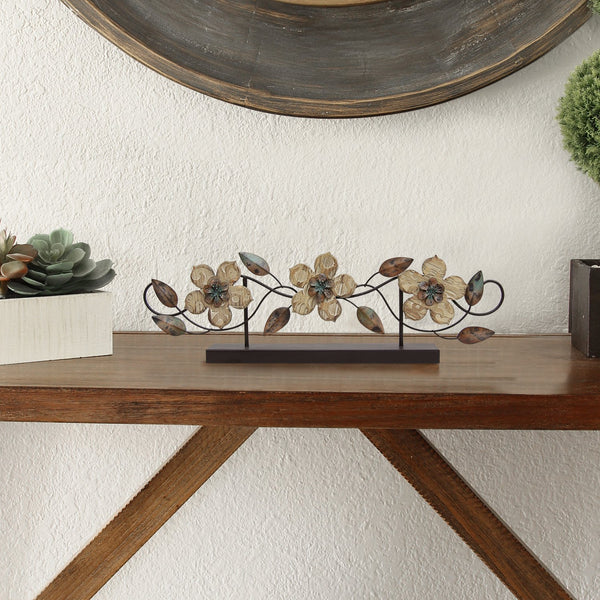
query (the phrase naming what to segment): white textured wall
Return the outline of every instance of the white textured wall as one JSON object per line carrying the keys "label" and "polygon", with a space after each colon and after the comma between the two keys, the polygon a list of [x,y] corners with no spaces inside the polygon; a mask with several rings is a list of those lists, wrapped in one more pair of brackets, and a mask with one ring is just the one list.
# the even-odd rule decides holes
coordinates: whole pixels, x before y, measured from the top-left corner
{"label": "white textured wall", "polygon": [[[266,257],[277,272],[331,249],[343,270],[363,279],[386,257],[404,253],[420,261],[436,252],[447,260],[450,272],[468,277],[477,269],[504,282],[508,293],[505,308],[486,323],[500,332],[562,332],[566,329],[568,259],[599,255],[599,188],[570,165],[553,115],[568,73],[600,45],[600,21],[590,22],[549,55],[507,79],[461,99],[415,112],[365,120],[317,121],[266,115],[218,102],[174,84],[128,58],[76,18],[56,0],[3,0],[0,5],[0,217],[22,237],[59,226],[71,227],[79,239],[91,241],[97,257],[114,257],[120,275],[114,284],[117,329],[152,328],[140,302],[140,292],[151,277],[159,277],[186,292],[189,267],[200,260],[214,265],[244,249]],[[98,595],[97,599],[297,599],[506,600],[511,596],[463,544],[356,431],[261,430],[233,457]],[[193,432],[190,427],[0,424],[0,600],[31,599]],[[491,432],[427,432],[432,440],[580,600],[600,599],[600,437],[599,433]],[[355,330],[350,318],[333,327],[312,316],[292,323],[294,329]]]}

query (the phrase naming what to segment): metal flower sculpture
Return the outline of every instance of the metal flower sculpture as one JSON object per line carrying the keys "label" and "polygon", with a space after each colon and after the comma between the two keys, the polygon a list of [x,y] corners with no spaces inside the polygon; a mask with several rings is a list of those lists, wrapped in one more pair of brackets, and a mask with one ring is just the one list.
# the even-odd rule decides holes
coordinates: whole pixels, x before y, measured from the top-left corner
{"label": "metal flower sculpture", "polygon": [[437,255],[424,261],[422,267],[423,275],[411,269],[398,275],[398,283],[404,293],[414,294],[404,302],[403,310],[406,317],[412,320],[422,320],[429,311],[433,321],[439,324],[447,324],[451,322],[455,313],[454,308],[450,300],[458,300],[464,297],[467,285],[460,276],[452,276],[444,279],[446,272],[446,264]]}
{"label": "metal flower sculpture", "polygon": [[191,281],[200,289],[190,292],[185,299],[185,308],[193,314],[200,314],[209,309],[209,322],[217,328],[222,329],[231,322],[232,316],[230,308],[245,309],[252,300],[252,296],[247,287],[234,285],[241,277],[240,269],[235,262],[224,262],[218,267],[216,275],[212,268],[204,264],[193,267],[191,274]]}
{"label": "metal flower sculpture", "polygon": [[342,308],[338,300],[351,296],[356,288],[356,283],[352,277],[346,274],[335,276],[338,268],[337,260],[329,252],[318,256],[315,261],[314,271],[304,264],[300,263],[290,269],[290,280],[293,285],[303,289],[292,297],[292,311],[301,315],[307,315],[317,306],[320,318],[326,321],[336,321],[341,314]]}
{"label": "metal flower sculpture", "polygon": [[[355,308],[358,321],[371,332],[384,334],[383,321],[371,307],[357,303],[358,298],[374,294],[382,300],[398,328],[398,342],[393,359],[383,358],[383,362],[437,362],[440,356],[437,348],[419,359],[419,349],[411,349],[409,359],[399,359],[398,350],[407,350],[404,344],[404,329],[433,334],[444,339],[456,339],[465,344],[473,344],[489,338],[495,332],[482,327],[468,326],[454,336],[443,333],[469,317],[486,316],[499,309],[504,299],[504,291],[500,283],[494,280],[485,280],[480,270],[467,283],[457,275],[446,277],[446,263],[436,255],[425,260],[422,266],[422,273],[408,269],[414,259],[406,257],[394,257],[383,262],[377,271],[360,285],[348,274],[337,274],[338,262],[329,252],[316,257],[313,269],[301,262],[290,269],[290,281],[294,287],[282,283],[271,271],[267,262],[257,255],[245,252],[239,254],[241,261],[252,275],[243,274],[235,261],[223,262],[215,272],[205,263],[192,268],[191,280],[198,289],[187,294],[183,308],[179,308],[177,294],[169,285],[154,279],[144,290],[144,301],[158,327],[172,335],[191,333],[200,334],[244,328],[244,349],[249,350],[249,323],[267,298],[272,295],[287,299],[286,304],[272,311],[264,326],[264,334],[275,334],[287,325],[293,313],[303,316],[310,314],[316,307],[322,320],[333,322],[340,316],[344,302]],[[474,312],[473,307],[481,300],[486,283],[498,288],[500,296],[496,306],[484,312]],[[393,308],[382,290],[395,280],[398,284],[398,309]],[[148,298],[150,288],[161,303],[175,312],[165,314],[152,308]],[[433,322],[442,327],[426,329],[410,325],[404,320],[420,321],[429,313]],[[264,294],[249,313],[253,297],[248,287],[249,281],[264,290]],[[377,362],[387,352],[369,345],[366,354],[372,350],[375,355],[368,362]],[[207,310],[210,327],[199,323],[189,316],[202,314]],[[232,308],[244,310],[243,320],[232,325]],[[280,349],[269,356],[272,362],[286,361]],[[234,354],[233,362],[246,361],[247,355]],[[271,285],[264,282],[265,277],[271,277],[276,283]],[[186,323],[195,326],[199,331],[188,331]],[[379,284],[372,283],[376,277],[384,278]],[[326,362],[338,362],[335,358],[327,357]],[[404,293],[411,295],[405,302]],[[303,357],[299,362],[311,362]],[[241,279],[241,285],[234,285]]]}

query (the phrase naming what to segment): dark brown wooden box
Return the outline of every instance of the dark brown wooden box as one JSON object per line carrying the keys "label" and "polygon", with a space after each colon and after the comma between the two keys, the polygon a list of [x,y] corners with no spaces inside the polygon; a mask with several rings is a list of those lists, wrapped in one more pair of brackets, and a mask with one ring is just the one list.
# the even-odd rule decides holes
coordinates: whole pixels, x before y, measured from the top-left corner
{"label": "dark brown wooden box", "polygon": [[569,331],[571,335],[572,345],[589,357],[600,357],[600,259],[572,259],[570,265],[570,291],[569,314]]}

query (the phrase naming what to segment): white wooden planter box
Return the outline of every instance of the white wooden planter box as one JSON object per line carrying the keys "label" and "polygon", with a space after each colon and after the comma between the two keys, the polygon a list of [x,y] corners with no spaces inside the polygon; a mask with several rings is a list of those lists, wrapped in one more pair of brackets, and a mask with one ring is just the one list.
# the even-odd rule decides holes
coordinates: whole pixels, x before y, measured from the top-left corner
{"label": "white wooden planter box", "polygon": [[0,344],[0,364],[9,364],[112,354],[112,295],[108,292],[89,293],[58,296],[2,299],[0,303],[0,332],[2,332],[2,344]]}

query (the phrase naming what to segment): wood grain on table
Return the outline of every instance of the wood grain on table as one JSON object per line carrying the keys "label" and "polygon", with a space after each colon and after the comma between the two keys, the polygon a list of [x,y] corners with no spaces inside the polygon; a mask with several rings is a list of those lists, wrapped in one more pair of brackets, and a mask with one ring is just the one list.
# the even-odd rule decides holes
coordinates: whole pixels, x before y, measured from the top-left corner
{"label": "wood grain on table", "polygon": [[[223,341],[223,335],[174,337],[148,333],[115,333],[114,356],[27,364],[0,367],[0,420],[24,421],[147,423],[302,427],[590,429],[600,428],[600,361],[588,359],[571,347],[569,336],[496,337],[475,346],[440,340],[441,360],[440,365],[299,365],[205,364],[204,357],[205,346]],[[282,335],[266,337],[256,336],[251,343],[380,342],[381,336],[349,336]],[[228,342],[242,339],[237,335],[226,336]]]}

